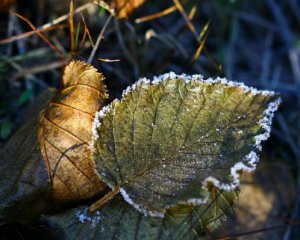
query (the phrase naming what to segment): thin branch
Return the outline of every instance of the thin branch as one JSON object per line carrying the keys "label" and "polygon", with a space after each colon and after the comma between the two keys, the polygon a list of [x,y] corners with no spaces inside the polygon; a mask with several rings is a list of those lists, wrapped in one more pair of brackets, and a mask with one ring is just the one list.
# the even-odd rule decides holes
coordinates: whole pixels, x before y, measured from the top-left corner
{"label": "thin branch", "polygon": [[93,212],[100,208],[102,206],[107,202],[112,199],[112,198],[118,194],[119,194],[120,190],[117,186],[116,188],[115,188],[110,192],[103,197],[95,203],[90,206],[89,209],[90,212]]}
{"label": "thin branch", "polygon": [[[81,49],[86,39],[87,34],[88,34],[90,39],[89,31],[83,15],[80,13],[83,23],[84,27],[84,33],[81,41],[79,45],[79,49]],[[94,46],[92,42],[91,41],[92,46]]]}
{"label": "thin branch", "polygon": [[[15,41],[23,39],[27,37],[35,34],[39,32],[43,32],[54,29],[56,28],[54,26],[61,22],[69,18],[70,13],[67,14],[63,15],[49,23],[43,25],[37,28],[33,31],[31,31],[27,33],[23,33],[13,37],[0,41],[0,44],[4,44]],[[76,14],[82,11],[87,9],[94,5],[91,3],[87,3],[77,8],[74,12],[74,14]],[[62,26],[65,27],[65,25]]]}
{"label": "thin branch", "polygon": [[73,55],[75,51],[75,41],[74,37],[75,39],[74,26],[74,0],[70,0],[70,14],[69,18],[70,30],[71,49],[71,54]]}
{"label": "thin branch", "polygon": [[58,29],[60,29],[68,27],[68,25],[59,25],[57,26],[52,26],[46,29],[37,29],[27,32],[14,36],[10,37],[6,39],[0,40],[0,45],[6,44],[12,42],[23,39],[25,38],[33,35],[36,34],[53,30]]}
{"label": "thin branch", "polygon": [[87,63],[91,64],[91,63],[98,48],[102,39],[107,28],[114,15],[110,14],[110,15],[106,21],[98,37],[95,45],[89,58],[88,59]]}
{"label": "thin branch", "polygon": [[184,9],[182,5],[179,1],[180,0],[173,0],[174,3],[181,14],[186,22],[187,25],[194,35],[197,40],[198,38],[198,34],[196,29],[193,24],[190,20]]}
{"label": "thin branch", "polygon": [[[58,48],[53,45],[41,32],[37,32],[38,36],[39,36],[55,51],[59,56],[60,54],[60,57],[64,59],[65,57]],[[24,21],[34,30],[36,30],[36,27],[26,18],[17,13],[13,12],[13,14],[14,14],[18,17]]]}

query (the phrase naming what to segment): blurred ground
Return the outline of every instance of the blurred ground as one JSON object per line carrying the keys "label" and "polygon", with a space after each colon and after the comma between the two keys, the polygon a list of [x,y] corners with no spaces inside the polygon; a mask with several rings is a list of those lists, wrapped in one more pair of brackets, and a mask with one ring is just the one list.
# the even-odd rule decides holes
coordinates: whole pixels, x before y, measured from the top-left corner
{"label": "blurred ground", "polygon": [[[135,19],[159,12],[174,5],[173,1],[151,0],[140,8],[127,20],[122,21],[115,19],[110,23],[94,59],[93,64],[106,76],[111,98],[120,97],[122,90],[133,83],[140,77],[149,77],[170,71],[202,74],[206,77],[213,76],[222,76],[262,89],[274,90],[282,95],[283,103],[273,125],[271,138],[264,146],[263,160],[259,171],[253,176],[246,176],[245,181],[249,183],[242,186],[242,196],[235,217],[212,238],[259,230],[259,234],[244,235],[242,239],[297,239],[300,219],[300,55],[300,2],[296,0],[224,0],[204,1],[190,0],[184,6],[188,14],[197,5],[196,12],[192,22],[199,34],[207,22],[210,21],[209,33],[204,51],[193,65],[191,61],[199,45],[195,36],[186,25],[186,21],[178,11],[151,21],[137,24]],[[36,34],[4,45],[0,45],[0,142],[5,142],[23,122],[26,114],[23,109],[34,101],[38,93],[49,86],[58,87],[63,63],[58,55]],[[19,1],[10,7],[10,11],[15,11],[30,20],[34,26],[39,27],[69,12],[69,1],[45,0]],[[7,11],[0,11],[0,41],[32,30],[26,23]],[[82,12],[94,43],[109,15],[96,5],[91,5]],[[43,33],[65,56],[70,52],[70,35],[67,21],[62,21],[60,27]],[[86,60],[93,49],[88,39],[77,52],[77,59]],[[76,27],[80,23],[79,43],[84,27],[81,15],[77,14],[75,18]],[[99,62],[98,58],[114,60],[121,59],[117,62]],[[88,1],[76,1],[77,9]]]}

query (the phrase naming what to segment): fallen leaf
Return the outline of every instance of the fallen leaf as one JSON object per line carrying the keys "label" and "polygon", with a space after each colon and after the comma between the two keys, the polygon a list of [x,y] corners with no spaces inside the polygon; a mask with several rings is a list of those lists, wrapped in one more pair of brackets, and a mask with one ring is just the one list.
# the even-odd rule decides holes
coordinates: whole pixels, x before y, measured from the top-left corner
{"label": "fallen leaf", "polygon": [[40,119],[39,138],[43,157],[46,163],[48,174],[53,190],[53,195],[55,199],[66,200],[79,200],[91,197],[99,193],[105,188],[105,184],[101,181],[94,171],[94,166],[91,159],[90,144],[92,132],[92,125],[95,113],[102,107],[104,102],[107,97],[106,88],[103,82],[104,77],[94,68],[90,65],[80,61],[71,61],[64,71],[62,83],[62,87],[48,105],[42,114]]}
{"label": "fallen leaf", "polygon": [[94,124],[94,162],[99,175],[114,191],[119,190],[126,201],[143,213],[162,217],[167,209],[179,203],[187,203],[202,204],[207,201],[207,184],[212,183],[218,188],[228,191],[236,188],[239,184],[239,174],[242,170],[253,171],[258,160],[257,152],[261,149],[261,142],[269,137],[271,121],[280,101],[279,97],[272,92],[255,90],[239,83],[231,82],[224,79],[214,79],[203,80],[202,76],[180,76],[170,73],[151,81],[143,79],[125,91],[121,101],[117,100],[97,113]]}
{"label": "fallen leaf", "polygon": [[164,239],[200,239],[208,233],[212,231],[220,225],[227,219],[227,215],[231,213],[233,200],[237,198],[237,192],[233,191],[227,192],[221,191],[213,187],[210,192],[211,196],[211,201],[204,205],[192,206],[194,205],[177,205],[167,210],[166,214],[164,218],[145,216],[137,211],[120,197],[117,197],[97,211],[90,214],[87,207],[79,207],[61,214],[43,217],[43,222],[52,227],[52,230],[58,239],[87,239],[91,240],[96,239],[106,239],[104,240],[117,239],[127,240],[136,239],[151,239],[155,240]]}

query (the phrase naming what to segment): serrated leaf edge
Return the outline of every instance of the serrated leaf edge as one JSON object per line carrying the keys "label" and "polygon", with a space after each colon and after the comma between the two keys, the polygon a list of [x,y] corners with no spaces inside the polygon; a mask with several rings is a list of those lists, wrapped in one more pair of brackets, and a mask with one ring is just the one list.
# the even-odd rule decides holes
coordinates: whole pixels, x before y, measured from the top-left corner
{"label": "serrated leaf edge", "polygon": [[[124,98],[134,90],[143,85],[157,85],[169,79],[183,79],[187,83],[194,81],[199,81],[205,84],[211,85],[219,83],[229,87],[237,87],[245,93],[250,93],[254,95],[261,94],[265,96],[274,96],[277,94],[273,91],[263,90],[259,90],[253,87],[247,87],[244,83],[231,81],[224,78],[218,77],[214,79],[212,78],[204,79],[202,75],[198,74],[192,75],[191,76],[184,74],[178,75],[173,72],[153,77],[153,81],[143,77],[134,84],[123,91],[122,95],[122,99]],[[252,151],[244,157],[241,161],[236,163],[231,169],[230,174],[232,181],[231,183],[223,183],[215,177],[209,176],[202,181],[203,188],[206,188],[210,183],[221,190],[229,191],[237,188],[240,183],[240,171],[253,172],[256,168],[259,161],[258,152]],[[262,142],[267,140],[270,136],[271,130],[271,126],[274,115],[282,101],[283,100],[279,97],[274,101],[269,103],[268,107],[265,109],[263,118],[262,118],[257,122],[265,130],[264,133],[255,136],[255,147],[259,153],[262,149]],[[95,141],[100,137],[97,130],[101,125],[101,119],[110,111],[112,104],[121,101],[117,99],[110,104],[104,107],[95,114],[92,130],[93,135],[90,147],[92,152],[94,152]],[[137,210],[146,216],[148,215],[152,217],[159,217],[163,218],[165,216],[165,212],[160,212],[148,211],[141,206],[137,204],[132,200],[124,189],[120,187],[120,192],[125,200]],[[196,205],[205,204],[208,200],[209,195],[207,194],[202,198],[197,198],[189,199],[186,201],[181,201],[176,204],[192,204]],[[115,187],[108,184],[111,189]],[[175,204],[171,206],[167,206],[167,208],[173,207]],[[245,163],[249,165],[248,167]]]}

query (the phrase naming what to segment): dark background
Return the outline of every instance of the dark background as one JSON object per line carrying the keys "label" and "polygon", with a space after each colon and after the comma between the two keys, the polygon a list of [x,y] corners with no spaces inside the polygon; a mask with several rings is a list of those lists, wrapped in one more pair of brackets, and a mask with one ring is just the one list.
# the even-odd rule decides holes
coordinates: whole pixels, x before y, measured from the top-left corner
{"label": "dark background", "polygon": [[[204,50],[196,62],[191,65],[191,60],[199,45],[195,36],[190,30],[180,12],[176,11],[168,15],[144,23],[136,24],[135,19],[159,12],[173,5],[173,1],[150,0],[132,14],[128,20],[112,20],[94,58],[93,65],[106,76],[106,81],[110,94],[110,100],[121,96],[122,90],[142,77],[151,77],[170,71],[202,74],[206,77],[220,76],[262,89],[274,90],[282,95],[283,103],[274,120],[271,137],[264,145],[261,166],[252,183],[245,191],[257,197],[252,204],[246,206],[252,215],[249,221],[241,221],[249,218],[237,212],[235,217],[220,233],[246,233],[253,230],[259,230],[259,235],[242,234],[244,239],[295,239],[300,219],[300,75],[300,0],[226,0],[204,1],[190,0],[184,6],[187,13],[196,5],[197,10],[192,22],[199,35],[207,22],[210,21],[209,31]],[[63,64],[57,55],[37,34],[29,37],[0,46],[0,140],[2,145],[24,122],[26,110],[42,90],[48,87],[59,87]],[[49,0],[19,1],[10,7],[11,11],[17,12],[31,21],[34,26],[38,27],[69,12],[69,1]],[[0,13],[0,41],[31,30],[27,23],[3,9]],[[95,41],[107,18],[108,14],[95,5],[82,13],[87,23],[91,36]],[[67,56],[70,51],[70,33],[67,25],[68,21],[60,22],[61,28],[46,32],[45,36]],[[14,235],[21,239],[27,239],[33,232],[27,228],[16,225],[0,227],[3,238]],[[92,50],[88,40],[78,51],[75,58],[86,61]],[[82,19],[78,13],[75,17],[75,24],[81,23],[80,39],[83,27]],[[97,58],[118,59],[122,61],[112,63],[100,61]],[[88,1],[76,1],[77,8]],[[268,207],[261,208],[265,202],[269,203]]]}

